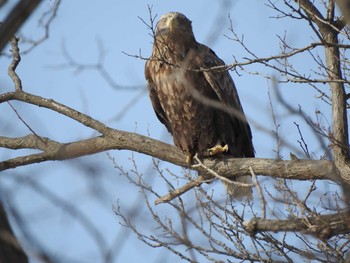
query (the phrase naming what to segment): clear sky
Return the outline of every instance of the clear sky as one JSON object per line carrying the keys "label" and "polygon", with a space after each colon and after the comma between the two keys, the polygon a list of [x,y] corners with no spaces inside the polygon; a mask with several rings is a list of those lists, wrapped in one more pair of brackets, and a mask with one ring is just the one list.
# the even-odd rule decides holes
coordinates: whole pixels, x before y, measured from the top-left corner
{"label": "clear sky", "polygon": [[[311,32],[305,29],[304,24],[284,19],[271,18],[277,14],[260,0],[220,1],[205,0],[187,1],[143,1],[85,1],[81,0],[69,1],[63,0],[56,16],[50,26],[50,38],[22,57],[17,71],[22,80],[24,90],[59,102],[90,115],[116,129],[135,132],[172,143],[171,138],[156,118],[147,95],[143,70],[145,61],[124,54],[141,54],[145,57],[150,56],[152,45],[150,32],[140,18],[149,21],[148,5],[152,7],[153,15],[161,15],[170,11],[182,12],[191,20],[197,41],[208,45],[228,64],[234,61],[233,55],[239,62],[249,55],[235,42],[224,36],[231,35],[228,15],[232,20],[234,29],[238,35],[243,36],[246,45],[259,56],[266,57],[280,53],[278,36],[286,38],[292,46],[301,46],[311,40]],[[118,200],[121,208],[127,211],[139,201],[138,189],[129,184],[127,179],[120,175],[105,152],[97,155],[69,161],[44,163],[4,172],[0,180],[1,189],[10,196],[13,204],[21,208],[21,213],[28,219],[27,228],[50,252],[59,256],[64,250],[64,256],[77,262],[96,262],[100,255],[98,247],[79,220],[74,219],[56,203],[34,186],[25,186],[33,180],[59,198],[67,201],[88,218],[102,236],[108,246],[112,247],[121,235],[127,236],[127,242],[114,262],[163,262],[163,256],[168,252],[150,248],[137,240],[132,233],[129,237],[112,211]],[[269,131],[274,130],[267,90],[273,85],[264,77],[249,73],[259,71],[272,75],[272,70],[263,66],[253,65],[231,73],[235,82],[246,114],[251,122],[257,157],[274,158],[276,145],[274,136],[261,130],[260,125]],[[21,117],[39,134],[63,142],[87,138],[97,134],[83,126],[47,110],[13,102]],[[307,87],[295,84],[282,86],[281,91],[291,104],[301,106],[306,113],[313,117],[315,109],[321,109],[329,120],[329,107],[314,97],[315,91]],[[280,131],[284,140],[293,145],[297,145],[298,135],[294,121],[299,123],[315,153],[319,153],[320,149],[305,123],[296,116],[290,114],[276,102],[274,109],[281,123]],[[7,104],[0,104],[0,136],[23,136],[30,133]],[[43,33],[43,29],[38,25],[38,21],[44,12],[52,6],[53,1],[44,1],[20,31],[20,35],[37,40]],[[74,62],[84,65],[95,65],[102,56],[105,70],[113,80],[114,88],[93,68],[78,69],[68,65],[67,53]],[[11,81],[7,75],[8,59],[1,57],[0,62],[0,93],[13,90]],[[111,151],[109,155],[127,170],[132,167],[130,152]],[[150,165],[151,158],[135,154],[139,170],[146,172]],[[0,161],[22,153],[0,149]],[[297,58],[292,62],[307,74],[310,66]],[[0,21],[4,18],[15,2],[11,0],[0,11]],[[290,149],[282,148],[282,154],[288,159]],[[144,223],[145,230],[152,231],[152,225]],[[166,206],[158,208],[160,213],[166,213]],[[28,46],[22,42],[20,49],[25,50]],[[160,189],[160,193],[166,193],[168,189]],[[90,166],[82,165],[89,161]]]}

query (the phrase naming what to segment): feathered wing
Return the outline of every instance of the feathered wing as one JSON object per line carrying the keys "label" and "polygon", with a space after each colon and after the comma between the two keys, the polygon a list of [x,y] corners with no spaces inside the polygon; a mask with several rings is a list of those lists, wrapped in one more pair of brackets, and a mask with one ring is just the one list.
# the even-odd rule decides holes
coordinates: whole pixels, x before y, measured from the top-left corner
{"label": "feathered wing", "polygon": [[[226,127],[220,129],[225,141],[229,146],[229,154],[231,154],[235,157],[255,157],[252,141],[252,136],[250,128],[243,111],[235,85],[228,71],[223,68],[215,70],[204,70],[203,73],[206,80],[214,91],[219,101],[220,109],[218,107],[218,116],[223,116],[223,110],[229,115],[227,122],[227,118],[223,118],[226,123],[218,124]],[[225,65],[223,61],[209,48],[203,45],[199,45],[197,55],[194,60],[201,69],[208,69],[219,66]],[[244,196],[251,199],[252,195],[250,187],[243,187],[232,184],[228,184],[224,182],[228,192],[231,196],[237,199],[242,199]],[[252,181],[250,176],[241,176],[236,178],[236,182],[247,183],[251,183]]]}
{"label": "feathered wing", "polygon": [[166,126],[167,130],[172,134],[173,134],[171,126],[167,117],[161,105],[156,88],[151,76],[152,65],[152,61],[148,60],[145,65],[145,77],[147,81],[147,85],[149,93],[149,95],[152,105],[157,117],[160,121],[162,123]]}
{"label": "feathered wing", "polygon": [[231,149],[233,150],[232,154],[236,157],[254,157],[254,148],[252,142],[252,136],[250,127],[247,121],[234,83],[228,71],[223,68],[217,69],[211,69],[211,68],[225,65],[223,61],[209,48],[203,45],[200,45],[195,59],[200,68],[202,69],[206,80],[214,91],[220,103],[219,104],[218,111],[225,111],[230,117],[230,123],[225,123],[232,126],[234,130],[234,134],[229,134],[233,141],[231,143],[238,149]]}

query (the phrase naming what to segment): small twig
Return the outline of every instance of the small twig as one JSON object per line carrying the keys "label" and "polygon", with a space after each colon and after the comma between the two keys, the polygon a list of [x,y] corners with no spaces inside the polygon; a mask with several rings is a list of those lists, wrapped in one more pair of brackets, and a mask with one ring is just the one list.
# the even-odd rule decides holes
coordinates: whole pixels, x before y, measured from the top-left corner
{"label": "small twig", "polygon": [[309,188],[308,192],[307,192],[305,197],[303,201],[302,201],[304,205],[305,207],[306,205],[306,203],[312,192],[316,190],[316,186],[315,185],[316,181],[314,180],[313,179],[311,186]]}
{"label": "small twig", "polygon": [[311,159],[311,158],[308,147],[307,143],[305,141],[299,125],[295,121],[294,124],[297,127],[298,133],[300,137],[301,141],[298,140],[298,142],[303,151],[308,158]]}
{"label": "small twig", "polygon": [[253,183],[258,191],[260,197],[262,209],[262,218],[265,219],[266,217],[266,203],[262,190],[258,181],[255,173],[252,167],[252,166],[249,167],[252,177],[252,179]]}
{"label": "small twig", "polygon": [[281,139],[279,133],[280,124],[278,122],[275,110],[273,104],[270,91],[270,87],[268,90],[269,105],[270,105],[272,120],[273,120],[274,128],[273,134],[274,134],[276,141],[276,154],[277,159],[282,159],[281,156]]}
{"label": "small twig", "polygon": [[19,119],[32,133],[33,134],[42,142],[46,145],[48,144],[32,129],[25,121],[20,115],[17,111],[9,101],[7,101],[7,102],[12,109]]}
{"label": "small twig", "polygon": [[41,37],[37,39],[33,39],[25,38],[23,35],[22,39],[23,43],[26,43],[30,45],[26,50],[22,50],[22,54],[26,54],[28,53],[45,41],[49,38],[50,34],[50,27],[52,22],[55,18],[58,12],[59,7],[61,3],[61,0],[54,0],[56,1],[52,1],[52,7],[48,10],[43,13],[38,22],[39,27],[42,27],[44,31]]}
{"label": "small twig", "polygon": [[194,159],[199,163],[192,166],[193,167],[201,167],[203,168],[212,175],[217,178],[229,184],[233,184],[238,186],[251,187],[254,185],[252,184],[239,182],[231,180],[225,177],[220,175],[216,172],[205,165],[203,163],[198,157],[196,154],[194,157]]}
{"label": "small twig", "polygon": [[[166,195],[159,198],[155,200],[155,205],[157,205],[161,203],[167,203],[171,201],[177,197],[180,196],[188,191],[193,188],[200,185],[205,182],[209,182],[207,181],[209,180],[202,176],[198,176],[195,180],[191,181],[185,185],[173,191],[169,192],[170,193]],[[214,179],[213,177],[210,181]]]}
{"label": "small twig", "polygon": [[18,46],[19,37],[18,39],[15,35],[14,37],[12,37],[10,41],[11,45],[12,58],[13,58],[11,63],[9,66],[8,70],[8,74],[11,78],[14,83],[15,87],[15,91],[22,91],[22,85],[21,81],[19,77],[15,71],[21,59]]}
{"label": "small twig", "polygon": [[144,90],[144,85],[133,85],[131,86],[119,84],[115,81],[112,74],[106,69],[105,62],[105,58],[106,56],[102,42],[98,38],[96,42],[98,47],[98,57],[97,62],[87,63],[82,63],[77,60],[70,52],[66,46],[64,42],[62,45],[63,55],[66,61],[66,63],[54,65],[49,66],[54,69],[58,69],[60,70],[73,68],[75,74],[79,74],[83,72],[91,70],[96,71],[107,84],[112,88],[118,90],[126,90],[130,91],[139,90]]}

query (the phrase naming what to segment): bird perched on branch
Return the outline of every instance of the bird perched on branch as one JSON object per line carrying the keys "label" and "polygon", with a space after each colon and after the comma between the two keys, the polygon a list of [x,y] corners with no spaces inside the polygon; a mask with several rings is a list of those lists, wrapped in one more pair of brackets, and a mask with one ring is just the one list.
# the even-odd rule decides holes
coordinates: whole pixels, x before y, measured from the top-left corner
{"label": "bird perched on branch", "polygon": [[[187,156],[187,162],[191,164],[194,154],[200,157],[219,157],[223,155],[234,157],[254,157],[254,149],[250,127],[245,116],[233,81],[223,61],[208,47],[197,42],[193,33],[191,22],[185,15],[177,12],[171,12],[162,16],[158,22],[155,33],[152,54],[145,66],[145,76],[148,82],[149,95],[155,112],[158,118],[166,127],[173,137],[175,145],[182,149]],[[228,184],[227,189],[229,194],[234,198],[251,197],[251,188],[232,184]],[[234,179],[240,182],[251,182],[251,177],[242,176]]]}

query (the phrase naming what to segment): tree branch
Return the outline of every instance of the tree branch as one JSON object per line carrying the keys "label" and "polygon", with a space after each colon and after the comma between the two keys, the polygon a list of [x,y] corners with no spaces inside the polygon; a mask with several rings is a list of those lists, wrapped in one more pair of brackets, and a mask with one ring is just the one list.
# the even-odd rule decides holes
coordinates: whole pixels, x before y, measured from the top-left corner
{"label": "tree branch", "polygon": [[[35,163],[51,160],[62,160],[75,158],[109,150],[129,150],[141,153],[184,167],[199,171],[205,174],[206,170],[195,165],[189,166],[186,162],[186,156],[176,147],[148,137],[134,133],[110,129],[105,135],[79,141],[67,143],[60,143],[47,138],[30,135],[19,138],[0,137],[0,147],[12,149],[25,148],[41,150],[43,153],[30,155],[16,158],[0,162],[0,171]],[[212,158],[203,160],[203,164],[226,178],[231,178],[242,175],[251,175],[250,168],[251,166],[256,174],[288,179],[307,180],[315,179],[339,181],[332,161],[322,160],[301,160],[285,161],[269,159],[253,158],[228,158],[218,159]],[[208,175],[201,183],[213,177]]]}
{"label": "tree branch", "polygon": [[189,182],[185,185],[175,190],[169,192],[169,194],[168,194],[156,199],[155,201],[155,205],[157,205],[163,203],[167,203],[171,201],[185,193],[193,188],[197,186],[200,186],[202,183],[211,181],[204,177],[205,176],[200,175],[193,180]]}
{"label": "tree branch", "polygon": [[[56,142],[44,137],[36,136],[28,136],[20,138],[12,138],[0,137],[0,147],[11,148],[9,149],[26,148],[35,149],[43,151],[42,153],[20,157],[0,162],[0,171],[8,169],[49,160],[60,160],[69,159],[113,149],[120,150],[129,150],[138,152],[155,157],[174,164],[185,167],[189,167],[185,160],[184,154],[177,148],[156,140],[138,134],[121,131],[110,128],[106,126],[102,123],[84,114],[57,102],[51,99],[47,99],[21,91],[17,91],[0,95],[0,103],[11,100],[18,100],[38,106],[47,108],[62,114],[74,120],[103,134],[103,136],[93,138],[69,143],[62,143]],[[221,175],[230,178],[240,175],[250,175],[250,165],[254,169],[255,173],[260,175],[262,174],[280,178],[306,180],[313,179],[328,179],[334,181],[338,181],[337,174],[331,161],[281,161],[266,159],[228,159],[206,159],[203,163],[208,167],[214,170]],[[191,168],[206,173],[205,169],[198,167]]]}
{"label": "tree branch", "polygon": [[50,99],[43,98],[39,96],[18,90],[15,92],[11,92],[0,95],[0,103],[7,101],[16,100],[35,105],[39,107],[43,107],[64,115],[68,117],[81,123],[82,124],[99,132],[102,134],[106,133],[110,129],[102,123],[94,119],[89,116],[82,113],[67,106]]}
{"label": "tree branch", "polygon": [[298,0],[299,4],[306,14],[309,19],[316,24],[322,34],[325,30],[329,30],[332,26],[337,31],[339,31],[339,29],[333,25],[328,21],[327,22],[321,13],[315,6],[311,1],[307,0]]}
{"label": "tree branch", "polygon": [[15,6],[7,17],[5,21],[0,27],[0,52],[1,52],[8,42],[14,35],[21,26],[27,19],[30,15],[41,2],[40,0],[20,0],[16,6]]}
{"label": "tree branch", "polygon": [[8,74],[11,78],[15,86],[15,90],[22,90],[22,85],[21,80],[15,71],[18,65],[21,60],[20,51],[19,53],[18,42],[19,40],[16,36],[12,37],[10,42],[11,42],[12,61],[8,69]]}
{"label": "tree branch", "polygon": [[254,235],[259,232],[266,231],[275,231],[298,232],[302,232],[306,234],[310,234],[315,236],[321,239],[328,239],[334,236],[342,234],[348,234],[350,231],[350,218],[348,212],[335,214],[311,216],[306,218],[290,218],[286,220],[273,220],[257,218],[253,218],[243,223],[247,231]]}
{"label": "tree branch", "polygon": [[[331,89],[332,97],[332,110],[333,132],[333,151],[335,164],[344,182],[350,185],[350,173],[349,148],[348,127],[346,107],[346,94],[344,84],[340,82],[330,82],[329,84]],[[332,21],[325,21],[318,9],[308,0],[300,0],[299,2],[302,9],[306,12],[308,16],[318,27],[325,42],[327,43],[331,43],[331,45],[325,45],[325,57],[326,61],[328,78],[331,80],[343,80],[342,72],[340,62],[340,58],[339,47],[337,47],[339,30],[336,27]],[[333,8],[332,4],[329,8]]]}

